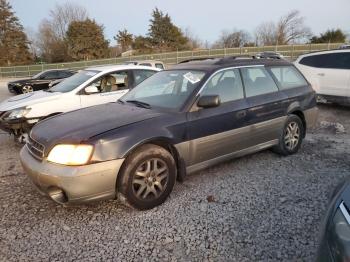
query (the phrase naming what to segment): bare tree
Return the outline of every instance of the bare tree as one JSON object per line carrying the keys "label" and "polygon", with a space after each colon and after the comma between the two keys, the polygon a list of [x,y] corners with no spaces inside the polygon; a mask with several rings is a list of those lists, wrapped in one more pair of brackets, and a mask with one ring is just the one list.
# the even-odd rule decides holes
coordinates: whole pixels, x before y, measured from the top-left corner
{"label": "bare tree", "polygon": [[243,30],[234,30],[230,32],[228,31],[222,31],[220,38],[214,43],[213,47],[216,48],[228,48],[241,47],[248,43],[250,39],[250,37],[249,33]]}
{"label": "bare tree", "polygon": [[193,33],[193,32],[190,27],[187,27],[184,31],[183,29],[184,35],[188,40],[188,44],[187,42],[189,48],[193,50],[194,49],[202,48],[203,47],[203,43],[201,39]]}
{"label": "bare tree", "polygon": [[255,32],[256,43],[262,45],[270,45],[287,44],[304,39],[308,39],[311,35],[311,31],[304,23],[304,18],[300,16],[300,12],[296,10],[293,10],[286,15],[281,17],[277,23],[271,22],[265,22],[258,26]]}
{"label": "bare tree", "polygon": [[52,29],[57,37],[62,39],[65,37],[69,24],[74,21],[83,21],[87,19],[88,15],[87,10],[83,7],[79,5],[70,2],[66,2],[66,3],[59,5],[57,4],[54,9],[50,10],[50,21],[52,28]]}
{"label": "bare tree", "polygon": [[81,21],[86,20],[88,16],[85,8],[81,6],[68,2],[64,4],[60,5],[56,5],[55,8],[50,11],[50,15],[49,19],[45,19],[40,23],[37,36],[37,44],[40,56],[47,62],[62,62],[70,60],[68,53],[68,48],[65,41],[66,33],[68,29],[70,23],[77,21]]}
{"label": "bare tree", "polygon": [[304,24],[304,17],[300,17],[300,12],[297,10],[293,10],[286,15],[280,18],[279,22],[277,23],[276,32],[276,39],[278,44],[288,44],[297,40],[303,39],[304,38],[308,38],[311,36],[311,32],[309,28]]}
{"label": "bare tree", "polygon": [[274,23],[272,22],[264,22],[258,26],[255,32],[255,40],[257,45],[275,45],[276,43],[276,27]]}

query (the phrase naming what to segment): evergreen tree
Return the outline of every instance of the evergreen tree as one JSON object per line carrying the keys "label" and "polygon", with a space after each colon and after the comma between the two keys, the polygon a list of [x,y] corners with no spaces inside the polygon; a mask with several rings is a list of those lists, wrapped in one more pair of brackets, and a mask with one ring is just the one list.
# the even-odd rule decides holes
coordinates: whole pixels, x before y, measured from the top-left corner
{"label": "evergreen tree", "polygon": [[162,51],[180,50],[186,49],[188,40],[183,34],[179,28],[173,24],[169,15],[164,13],[157,8],[152,12],[152,18],[150,21],[149,36],[155,49]]}
{"label": "evergreen tree", "polygon": [[2,66],[13,65],[26,64],[32,61],[32,58],[30,54],[28,45],[29,43],[26,35],[24,32],[23,27],[16,16],[12,10],[12,6],[5,0],[0,0],[0,65]]}
{"label": "evergreen tree", "polygon": [[346,35],[341,31],[343,30],[337,29],[338,30],[332,29],[334,30],[328,30],[324,33],[322,33],[319,37],[315,36],[311,38],[310,42],[313,43],[342,43],[346,42]]}
{"label": "evergreen tree", "polygon": [[66,39],[68,47],[68,52],[71,57],[75,60],[88,60],[102,58],[108,56],[109,50],[108,48],[109,44],[108,40],[105,39],[102,26],[97,24],[94,20],[87,19],[84,21],[75,21],[71,22],[68,28],[66,35]]}
{"label": "evergreen tree", "polygon": [[133,42],[133,35],[130,33],[125,29],[122,31],[118,31],[118,33],[114,38],[121,47],[123,52],[127,51],[131,46]]}

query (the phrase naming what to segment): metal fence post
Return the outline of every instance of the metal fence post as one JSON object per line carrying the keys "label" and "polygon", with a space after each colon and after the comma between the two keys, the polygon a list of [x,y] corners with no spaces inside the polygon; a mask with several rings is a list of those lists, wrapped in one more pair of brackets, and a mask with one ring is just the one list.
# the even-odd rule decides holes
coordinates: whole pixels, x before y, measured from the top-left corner
{"label": "metal fence post", "polygon": [[177,65],[179,61],[177,60],[179,59],[178,54],[178,49],[177,49],[176,53],[176,57]]}

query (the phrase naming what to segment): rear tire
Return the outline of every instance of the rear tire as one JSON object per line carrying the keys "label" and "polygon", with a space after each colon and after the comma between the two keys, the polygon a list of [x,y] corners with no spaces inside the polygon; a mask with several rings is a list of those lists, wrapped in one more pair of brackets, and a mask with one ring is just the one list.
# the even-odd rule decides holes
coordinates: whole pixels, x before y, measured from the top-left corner
{"label": "rear tire", "polygon": [[159,146],[151,144],[147,144],[142,146],[130,155],[127,158],[119,175],[117,183],[117,191],[122,195],[121,199],[127,202],[126,204],[137,209],[144,210],[153,208],[163,203],[171,192],[175,184],[177,171],[174,159],[168,151]]}
{"label": "rear tire", "polygon": [[279,144],[275,147],[273,148],[275,152],[285,156],[289,155],[294,154],[299,150],[303,140],[305,133],[305,128],[303,124],[301,119],[298,116],[294,115],[289,115],[284,126],[283,131],[280,136],[279,140]]}

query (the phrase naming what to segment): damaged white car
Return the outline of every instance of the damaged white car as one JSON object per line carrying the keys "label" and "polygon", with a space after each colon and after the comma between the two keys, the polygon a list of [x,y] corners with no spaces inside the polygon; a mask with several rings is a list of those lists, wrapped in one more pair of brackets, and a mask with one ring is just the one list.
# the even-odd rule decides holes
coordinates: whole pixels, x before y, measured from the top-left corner
{"label": "damaged white car", "polygon": [[62,113],[82,108],[116,101],[119,98],[144,80],[160,70],[160,69],[143,66],[127,65],[116,65],[114,66],[96,67],[83,70],[61,82],[57,85],[47,90],[24,94],[12,97],[4,101],[0,105],[0,129],[14,135],[15,139],[21,142],[25,141],[29,132],[34,125],[41,120]]}

